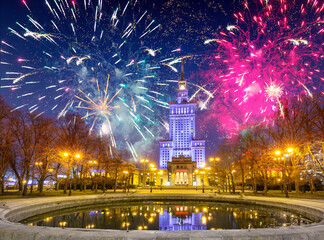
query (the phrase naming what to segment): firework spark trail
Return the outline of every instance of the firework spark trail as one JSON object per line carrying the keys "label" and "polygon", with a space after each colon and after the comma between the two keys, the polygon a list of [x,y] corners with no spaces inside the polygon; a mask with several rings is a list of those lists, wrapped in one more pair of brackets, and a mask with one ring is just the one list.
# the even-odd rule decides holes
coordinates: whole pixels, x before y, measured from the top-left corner
{"label": "firework spark trail", "polygon": [[30,12],[31,12],[30,8],[28,6],[25,0],[22,0],[22,2]]}
{"label": "firework spark trail", "polygon": [[[300,4],[283,1],[271,0],[265,2],[249,0],[244,2],[243,10],[233,14],[236,23],[228,26],[204,42],[208,48],[215,49],[215,53],[210,55],[210,65],[215,68],[201,74],[212,83],[222,84],[223,92],[218,99],[213,102],[214,114],[222,114],[227,116],[228,122],[235,122],[235,127],[248,122],[252,123],[262,120],[267,121],[267,117],[277,110],[283,109],[279,98],[303,94],[313,97],[313,92],[318,92],[324,95],[323,86],[320,81],[323,77],[323,62],[324,57],[323,46],[323,14],[324,4],[316,0],[299,1]],[[221,110],[219,106],[228,106]],[[319,84],[319,88],[313,86]]]}
{"label": "firework spark trail", "polygon": [[[25,21],[8,28],[10,32],[10,41],[2,41],[1,52],[1,65],[8,67],[4,79],[8,82],[0,87],[14,90],[19,98],[23,98],[26,102],[15,109],[26,108],[31,112],[42,115],[46,111],[51,111],[59,118],[70,112],[79,112],[89,125],[91,130],[101,131],[106,123],[105,134],[109,135],[113,146],[117,145],[117,141],[127,141],[134,157],[138,158],[135,148],[150,143],[158,128],[160,123],[167,128],[167,123],[162,119],[158,120],[159,109],[168,108],[166,92],[170,86],[176,86],[176,81],[172,84],[167,83],[159,76],[161,69],[173,74],[178,72],[177,68],[181,62],[181,49],[173,46],[171,52],[162,52],[162,48],[154,42],[163,27],[156,20],[152,20],[152,15],[149,11],[142,8],[140,1],[128,1],[124,6],[115,8],[110,12],[104,12],[105,4],[102,0],[96,1],[86,0],[77,2],[65,0],[45,0],[45,9],[48,14],[48,23],[40,21],[31,10],[25,1],[24,4],[29,11]],[[112,103],[117,104],[120,108],[111,107]],[[110,74],[110,80],[105,78]],[[105,90],[99,87],[105,85]],[[208,97],[207,89],[204,94]],[[13,84],[6,84],[11,80]]]}
{"label": "firework spark trail", "polygon": [[38,73],[39,72],[33,72],[35,73],[30,73],[22,75],[19,77],[13,80],[13,84],[15,84],[27,77]]}

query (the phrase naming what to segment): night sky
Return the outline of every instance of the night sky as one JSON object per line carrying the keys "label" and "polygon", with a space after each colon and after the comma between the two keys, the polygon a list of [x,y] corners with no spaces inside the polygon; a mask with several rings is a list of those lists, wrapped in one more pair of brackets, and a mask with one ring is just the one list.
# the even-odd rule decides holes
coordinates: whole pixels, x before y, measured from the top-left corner
{"label": "night sky", "polygon": [[[0,95],[13,107],[28,110],[34,113],[55,117],[71,112],[77,112],[84,116],[93,112],[86,120],[90,127],[104,135],[110,132],[105,116],[109,117],[117,148],[128,148],[135,158],[148,157],[158,159],[158,141],[167,137],[164,121],[168,122],[167,103],[176,99],[177,82],[180,76],[181,59],[184,59],[185,77],[189,83],[189,94],[197,101],[196,136],[206,139],[206,157],[211,156],[220,142],[235,137],[239,132],[250,124],[270,121],[271,115],[280,109],[281,99],[297,95],[323,94],[323,7],[323,1],[287,0],[285,4],[278,1],[245,1],[152,1],[146,0],[124,1],[66,0],[48,1],[51,10],[44,1],[26,0],[26,7],[21,0],[0,1],[1,34]],[[109,104],[120,108],[110,110],[111,115],[104,114],[86,103],[87,97],[98,104],[103,98],[108,74],[110,78],[108,92],[110,99],[114,94],[119,93]]]}

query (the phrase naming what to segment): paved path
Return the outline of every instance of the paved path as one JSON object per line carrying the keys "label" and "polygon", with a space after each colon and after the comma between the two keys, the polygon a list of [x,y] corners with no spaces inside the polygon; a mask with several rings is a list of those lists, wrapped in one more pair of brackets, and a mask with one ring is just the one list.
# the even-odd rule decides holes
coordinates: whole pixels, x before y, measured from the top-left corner
{"label": "paved path", "polygon": [[[155,188],[151,194],[147,188],[138,193],[77,196],[32,198],[4,200],[6,206],[0,207],[0,239],[11,240],[47,239],[56,240],[95,239],[175,239],[240,239],[244,240],[261,239],[281,240],[285,239],[290,240],[300,239],[307,240],[324,240],[324,200],[312,199],[299,199],[256,196],[226,195],[207,193],[203,194],[199,191],[191,190],[182,190],[178,189],[161,191]],[[321,220],[321,224],[313,224],[300,227],[296,226],[283,228],[267,229],[235,230],[205,231],[161,232],[163,231],[133,231],[103,230],[95,229],[91,230],[83,229],[68,229],[44,227],[36,227],[28,226],[17,223],[9,222],[8,219],[12,221],[19,221],[28,216],[50,209],[74,207],[92,203],[97,204],[116,200],[129,202],[138,199],[151,199],[156,200],[172,199],[187,200],[202,199],[214,201],[234,201],[267,205],[272,205],[285,207],[294,205],[294,209],[303,211],[307,214],[317,215]]]}

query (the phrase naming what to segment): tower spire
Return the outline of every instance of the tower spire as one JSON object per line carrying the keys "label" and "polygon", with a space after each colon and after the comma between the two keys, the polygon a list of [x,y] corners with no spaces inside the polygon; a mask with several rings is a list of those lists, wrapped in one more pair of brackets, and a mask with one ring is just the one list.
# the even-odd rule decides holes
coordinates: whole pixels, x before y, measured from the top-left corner
{"label": "tower spire", "polygon": [[181,77],[180,81],[185,81],[184,78],[184,68],[183,59],[182,57],[182,61],[181,72]]}
{"label": "tower spire", "polygon": [[184,78],[184,69],[183,58],[182,58],[181,75],[181,77],[179,81],[178,82],[177,99],[177,103],[189,102],[188,101],[188,90],[186,84],[186,82]]}

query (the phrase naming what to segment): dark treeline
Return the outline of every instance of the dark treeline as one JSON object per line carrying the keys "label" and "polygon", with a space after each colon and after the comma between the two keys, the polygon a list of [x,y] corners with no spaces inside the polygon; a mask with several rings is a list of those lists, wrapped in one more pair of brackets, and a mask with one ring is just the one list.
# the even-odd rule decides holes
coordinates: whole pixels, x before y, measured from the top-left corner
{"label": "dark treeline", "polygon": [[321,187],[324,173],[324,102],[322,96],[312,97],[307,97],[301,98],[299,97],[283,103],[281,110],[277,112],[269,123],[262,123],[249,127],[242,131],[238,137],[234,140],[224,142],[218,149],[216,153],[220,159],[215,166],[217,173],[218,171],[219,184],[229,188],[231,192],[235,192],[235,186],[240,188],[243,192],[246,187],[252,188],[254,192],[261,189],[265,193],[271,188],[276,188],[280,187],[282,191],[287,189],[290,190],[294,188],[298,194],[302,190],[306,190],[315,191],[317,186]]}
{"label": "dark treeline", "polygon": [[[47,180],[55,182],[57,191],[61,186],[65,194],[69,188],[84,190],[85,192],[87,186],[96,192],[99,185],[105,193],[107,187],[116,189],[118,174],[122,169],[126,173],[123,177],[124,182],[129,183],[133,172],[135,171],[135,166],[124,160],[128,157],[126,151],[117,150],[113,148],[109,137],[101,137],[94,133],[90,133],[89,129],[79,115],[75,114],[69,114],[58,119],[54,119],[44,116],[40,116],[24,111],[13,111],[0,97],[0,193],[4,193],[4,187],[8,177],[13,176],[17,181],[17,187],[24,196],[35,191],[42,193],[44,189],[44,182]],[[37,185],[37,189],[32,188]]]}

